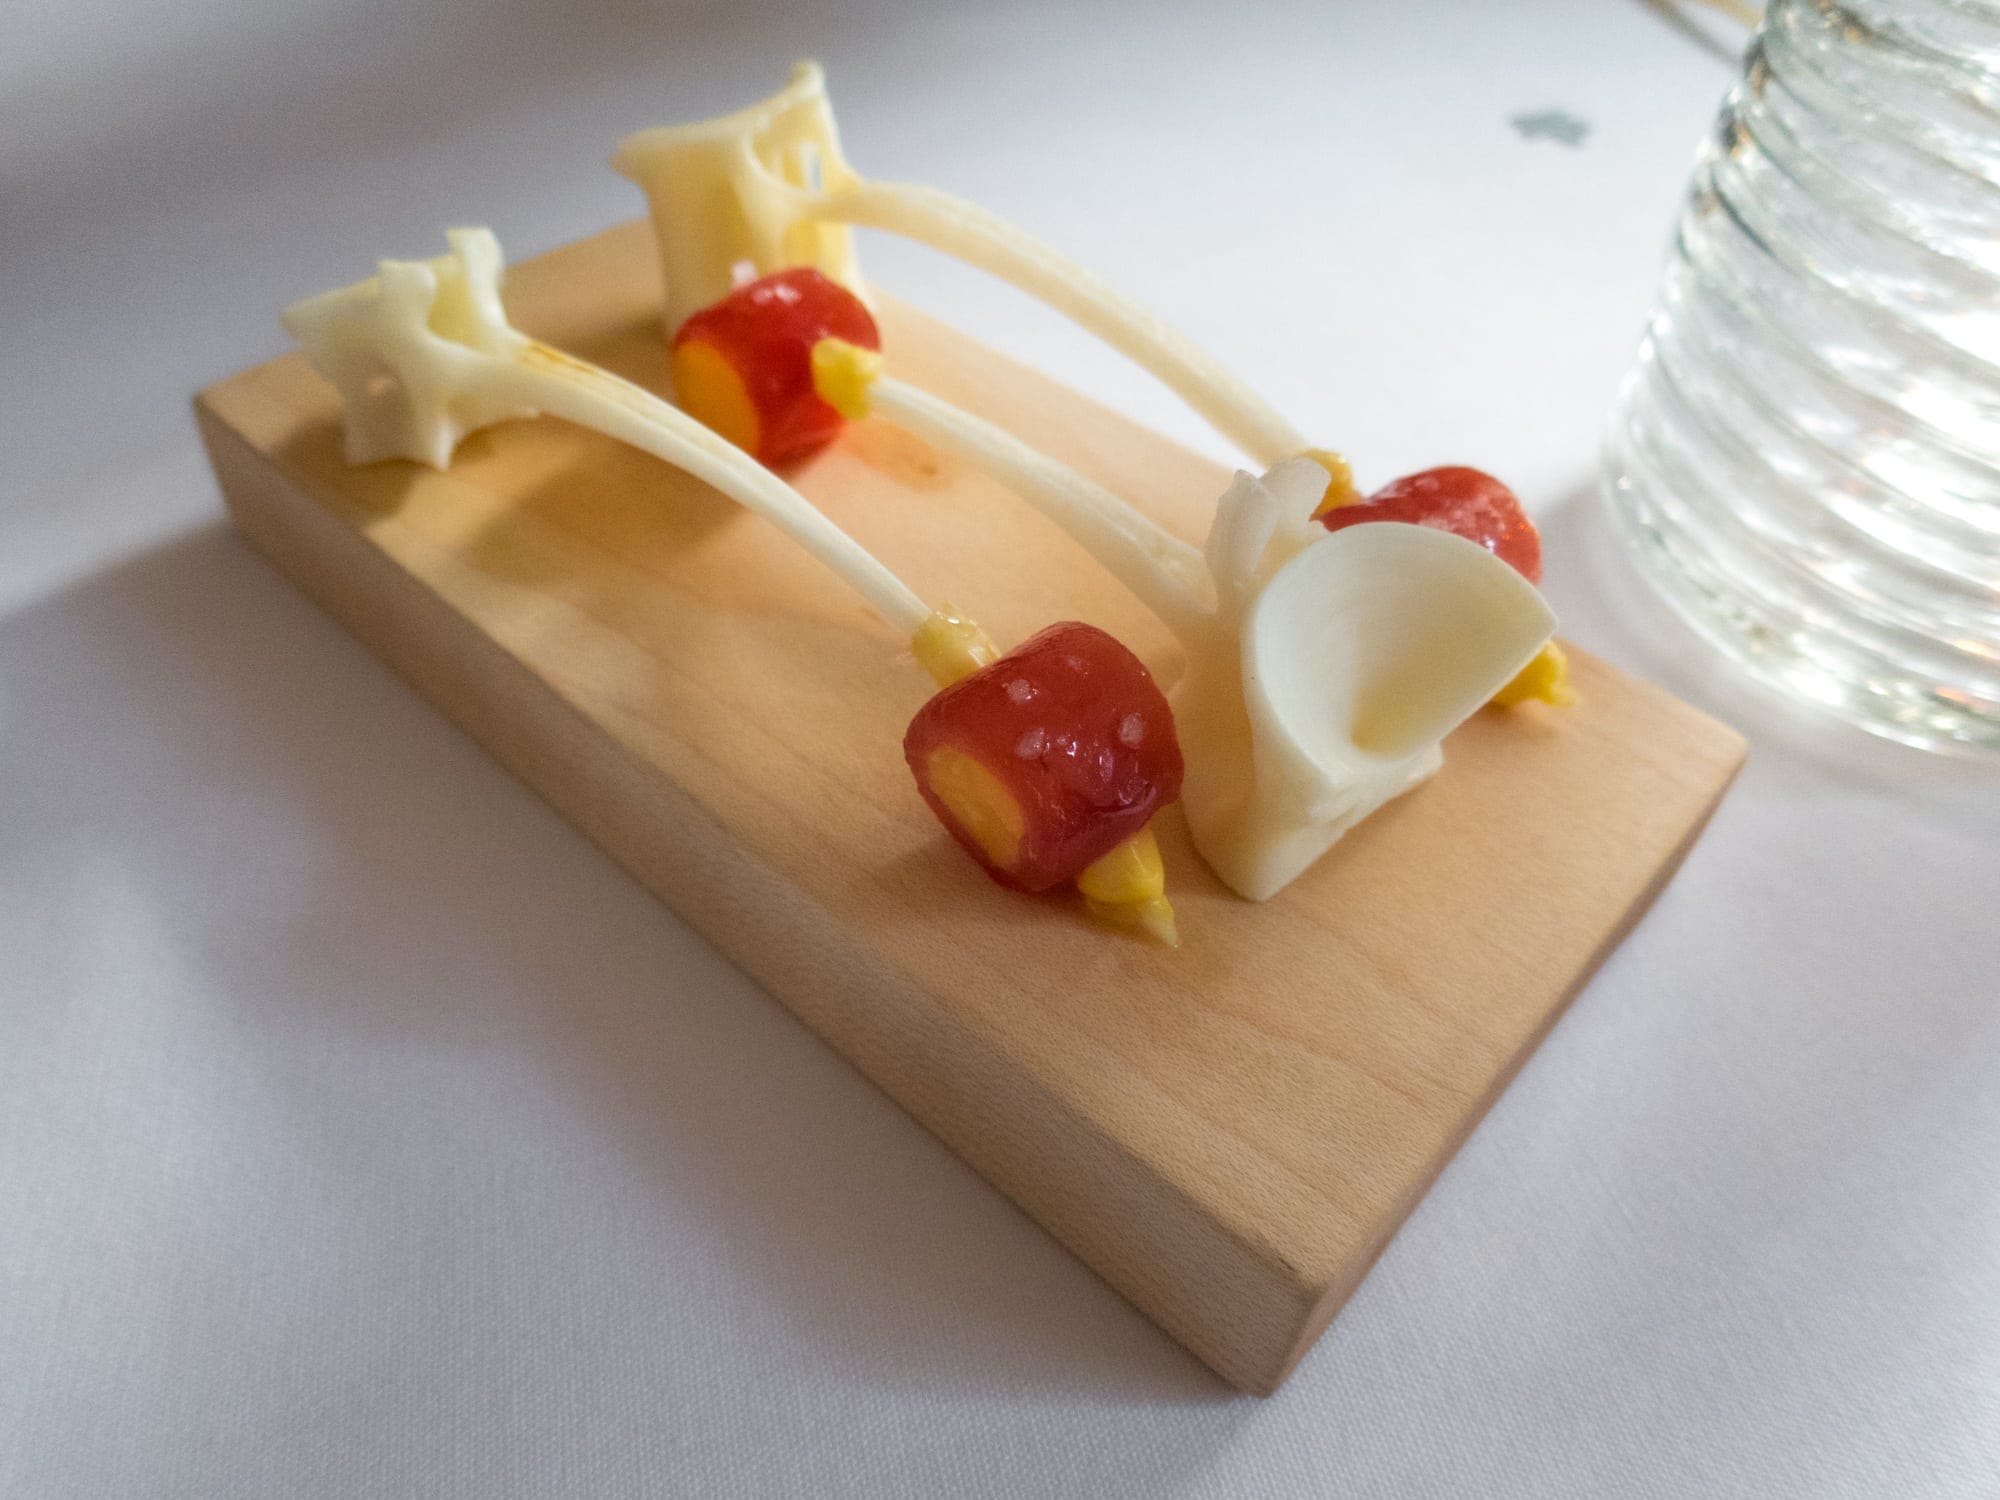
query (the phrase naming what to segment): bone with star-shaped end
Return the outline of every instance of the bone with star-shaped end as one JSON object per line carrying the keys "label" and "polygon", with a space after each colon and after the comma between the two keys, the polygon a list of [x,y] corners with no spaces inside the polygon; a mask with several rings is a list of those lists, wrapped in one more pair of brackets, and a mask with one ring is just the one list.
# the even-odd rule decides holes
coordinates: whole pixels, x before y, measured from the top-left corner
{"label": "bone with star-shaped end", "polygon": [[501,421],[534,415],[536,410],[480,373],[491,358],[514,359],[525,340],[507,323],[499,292],[503,263],[498,243],[486,229],[455,229],[448,232],[448,253],[426,261],[384,260],[372,278],[295,303],[281,319],[314,367],[338,389],[344,406],[346,455],[353,464],[400,457],[445,469],[457,444],[473,430]]}
{"label": "bone with star-shaped end", "polygon": [[908,641],[946,614],[931,610],[912,590],[787,483],[677,408],[629,381],[528,338],[509,324],[499,290],[505,264],[496,238],[486,229],[451,230],[448,254],[429,261],[382,261],[374,278],[296,303],[282,319],[313,365],[338,388],[345,408],[347,457],[355,464],[400,457],[445,469],[459,440],[498,421],[553,415],[629,444],[687,472],[769,520],[861,594]]}

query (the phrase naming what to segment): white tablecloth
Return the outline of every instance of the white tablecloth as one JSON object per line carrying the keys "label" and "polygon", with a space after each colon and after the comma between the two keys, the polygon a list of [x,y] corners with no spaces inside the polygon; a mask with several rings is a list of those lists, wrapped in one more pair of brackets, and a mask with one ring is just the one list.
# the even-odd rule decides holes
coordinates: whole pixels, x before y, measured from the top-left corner
{"label": "white tablecloth", "polygon": [[[738,5],[565,4],[79,0],[0,13],[0,1259],[0,1495],[229,1497],[647,1495],[1987,1495],[2000,1494],[2000,783],[1774,710],[1739,690],[1636,590],[1592,490],[1597,433],[1643,317],[1684,170],[1733,66],[1635,0],[1316,5],[930,6],[877,0],[848,17]],[[279,350],[278,308],[392,253],[429,254],[446,223],[488,220],[519,256],[635,214],[637,196],[602,163],[622,130],[746,103],[806,52],[826,59],[852,157],[871,173],[948,184],[1013,215],[1174,315],[1376,479],[1440,461],[1474,461],[1513,479],[1548,529],[1550,589],[1571,634],[1745,727],[1753,762],[1684,872],[1555,1031],[1286,1389],[1266,1402],[1232,1395],[833,1056],[246,552],[226,530],[183,403],[196,386]],[[1143,377],[1010,294],[909,247],[868,243],[881,282],[1196,442],[1206,437]],[[1589,125],[1581,145],[1523,137],[1509,118],[1556,108]]]}

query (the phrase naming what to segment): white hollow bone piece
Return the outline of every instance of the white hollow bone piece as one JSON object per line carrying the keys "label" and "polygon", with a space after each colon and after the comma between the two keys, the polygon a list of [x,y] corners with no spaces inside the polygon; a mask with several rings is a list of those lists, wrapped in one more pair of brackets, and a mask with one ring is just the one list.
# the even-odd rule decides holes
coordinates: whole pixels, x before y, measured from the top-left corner
{"label": "white hollow bone piece", "polygon": [[675,465],[772,522],[859,592],[883,619],[909,639],[932,619],[934,611],[886,567],[768,469],[675,407],[637,385],[530,339],[509,325],[498,291],[504,264],[496,238],[485,228],[450,230],[448,254],[428,261],[382,261],[374,278],[298,302],[282,318],[313,366],[340,390],[346,413],[346,450],[350,463],[402,457],[445,469],[458,442],[478,428],[546,413],[598,431]]}
{"label": "white hollow bone piece", "polygon": [[913,239],[1004,279],[1075,321],[1153,373],[1221,433],[1262,466],[1307,451],[1307,442],[1292,425],[1196,344],[1101,279],[977,205],[927,187],[869,182],[857,175],[841,155],[821,68],[801,61],[785,89],[758,105],[719,119],[635,132],[620,143],[611,164],[646,192],[664,274],[668,334],[693,313],[728,294],[737,263],[748,260],[759,275],[807,264],[863,294],[847,226],[869,227]]}
{"label": "white hollow bone piece", "polygon": [[1389,523],[1354,526],[1330,534],[1311,520],[1325,477],[1312,459],[1287,459],[1258,477],[1238,471],[1220,500],[1207,544],[1198,552],[1106,489],[995,426],[877,371],[873,359],[828,340],[814,355],[819,390],[852,417],[875,411],[937,447],[956,453],[1025,500],[1072,536],[1172,629],[1188,653],[1187,669],[1169,691],[1185,765],[1182,802],[1196,849],[1225,883],[1246,899],[1266,900],[1293,880],[1359,821],[1442,766],[1441,740],[1514,678],[1551,637],[1556,620],[1537,590],[1514,569],[1475,543],[1433,528]]}
{"label": "white hollow bone piece", "polygon": [[[1388,523],[1353,527],[1310,544],[1271,576],[1244,609],[1234,682],[1224,662],[1194,661],[1174,700],[1188,768],[1182,796],[1196,845],[1227,884],[1249,899],[1264,900],[1288,884],[1363,818],[1435,773],[1443,764],[1442,740],[1528,664],[1552,634],[1556,620],[1537,590],[1508,565],[1471,541],[1431,527]],[[1251,775],[1211,779],[1199,762],[1231,771],[1242,764],[1237,713],[1247,715]]]}

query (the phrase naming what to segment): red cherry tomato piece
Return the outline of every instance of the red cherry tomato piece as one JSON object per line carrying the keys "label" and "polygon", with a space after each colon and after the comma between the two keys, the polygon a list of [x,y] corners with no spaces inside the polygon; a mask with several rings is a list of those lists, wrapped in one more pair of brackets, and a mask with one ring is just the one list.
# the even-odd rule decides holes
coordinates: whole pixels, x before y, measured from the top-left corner
{"label": "red cherry tomato piece", "polygon": [[809,356],[816,341],[831,336],[874,350],[881,346],[878,328],[868,309],[853,292],[811,267],[783,270],[738,287],[722,300],[690,316],[672,338],[671,346],[676,395],[683,408],[769,466],[793,462],[823,448],[837,435],[843,420],[814,390]]}
{"label": "red cherry tomato piece", "polygon": [[923,797],[950,833],[1002,885],[1035,892],[1068,880],[1144,827],[1156,811],[1179,797],[1184,766],[1169,705],[1144,665],[1115,638],[1088,624],[1065,622],[1051,626],[996,661],[937,693],[914,717],[904,739],[905,754]]}
{"label": "red cherry tomato piece", "polygon": [[1479,543],[1536,584],[1541,576],[1541,546],[1538,531],[1523,511],[1515,494],[1501,481],[1475,468],[1452,466],[1431,469],[1392,481],[1362,502],[1333,508],[1318,517],[1331,532],[1356,524],[1380,521],[1406,522],[1445,530]]}

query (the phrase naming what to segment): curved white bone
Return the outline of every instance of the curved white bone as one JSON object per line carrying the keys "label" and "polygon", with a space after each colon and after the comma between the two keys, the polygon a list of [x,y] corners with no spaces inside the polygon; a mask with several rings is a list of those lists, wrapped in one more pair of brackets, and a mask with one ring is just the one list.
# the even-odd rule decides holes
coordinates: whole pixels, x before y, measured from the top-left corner
{"label": "curved white bone", "polygon": [[1228,439],[1263,465],[1303,452],[1308,444],[1295,428],[1234,375],[1170,325],[1096,276],[975,204],[926,187],[866,182],[841,157],[822,71],[816,63],[800,62],[786,88],[758,105],[720,119],[636,132],[620,143],[611,164],[646,192],[665,279],[668,330],[730,290],[735,265],[748,259],[760,274],[807,264],[863,293],[846,224],[879,229],[916,240],[996,275],[1079,323],[1158,377]]}
{"label": "curved white bone", "polygon": [[449,253],[429,261],[383,261],[375,278],[307,299],[286,310],[283,321],[314,366],[340,390],[346,411],[346,448],[350,463],[401,457],[445,468],[457,444],[471,432],[501,421],[547,413],[603,433],[685,470],[773,523],[858,591],[889,624],[911,638],[934,614],[912,590],[796,491],[759,463],[679,410],[641,387],[522,335],[508,324],[499,293],[503,262],[496,238],[486,229],[459,229],[448,232]]}
{"label": "curved white bone", "polygon": [[938,448],[953,451],[1040,510],[1081,545],[1121,583],[1185,639],[1199,636],[1212,621],[1214,608],[1207,566],[1201,553],[1081,474],[1002,430],[901,381],[877,375],[867,389],[868,406]]}

